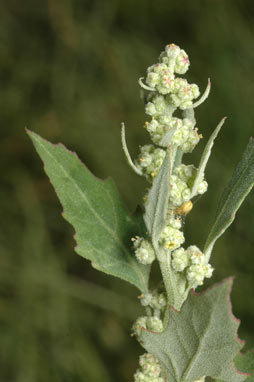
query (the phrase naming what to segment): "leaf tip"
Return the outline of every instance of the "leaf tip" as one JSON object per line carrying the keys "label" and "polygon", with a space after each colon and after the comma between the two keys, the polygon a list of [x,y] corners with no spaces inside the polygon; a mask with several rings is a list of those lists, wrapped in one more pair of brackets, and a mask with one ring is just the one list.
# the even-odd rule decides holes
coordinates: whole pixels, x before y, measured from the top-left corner
{"label": "leaf tip", "polygon": [[[245,372],[240,371],[236,366],[233,359],[232,361],[231,359],[231,365],[236,374],[243,375],[247,377],[251,376],[251,373]],[[239,354],[241,354],[240,352]]]}

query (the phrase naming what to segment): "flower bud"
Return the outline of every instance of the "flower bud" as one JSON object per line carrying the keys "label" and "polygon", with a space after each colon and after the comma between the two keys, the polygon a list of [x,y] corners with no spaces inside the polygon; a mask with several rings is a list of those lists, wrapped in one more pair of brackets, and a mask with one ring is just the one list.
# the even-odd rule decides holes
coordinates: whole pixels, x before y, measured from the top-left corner
{"label": "flower bud", "polygon": [[205,276],[205,274],[203,266],[199,264],[195,264],[190,266],[187,271],[187,278],[192,288],[195,288],[200,285],[203,285],[203,281]]}
{"label": "flower bud", "polygon": [[162,332],[163,330],[163,325],[162,320],[155,316],[150,316],[152,317],[147,317],[146,326],[147,324],[147,329],[152,331],[155,332]]}
{"label": "flower bud", "polygon": [[207,261],[205,256],[200,250],[197,246],[193,245],[191,246],[189,246],[186,251],[189,257],[192,264],[198,264],[203,265],[207,264]]}
{"label": "flower bud", "polygon": [[172,265],[175,271],[180,272],[182,272],[189,264],[189,257],[187,251],[186,252],[182,247],[175,250],[172,255],[173,259],[172,260]]}
{"label": "flower bud", "polygon": [[153,293],[150,305],[153,309],[157,309],[160,310],[164,309],[167,303],[167,301],[165,293]]}
{"label": "flower bud", "polygon": [[141,264],[148,265],[152,263],[155,259],[155,253],[152,244],[148,241],[143,238],[137,237],[132,239],[134,248],[135,250],[135,255],[137,259]]}
{"label": "flower bud", "polygon": [[175,60],[175,63],[174,72],[178,74],[185,74],[187,71],[189,67],[190,63],[188,57],[188,56],[184,50],[181,50],[179,54],[177,56]]}
{"label": "flower bud", "polygon": [[132,329],[134,333],[137,337],[140,337],[142,330],[147,328],[147,318],[146,316],[142,316],[138,318],[137,319],[134,323],[132,327]]}
{"label": "flower bud", "polygon": [[195,288],[200,285],[203,285],[203,282],[204,278],[209,278],[212,276],[213,270],[213,269],[210,264],[204,264],[206,265],[200,264],[193,264],[195,265],[191,265],[187,270],[187,278],[189,282],[190,286],[190,287]]}
{"label": "flower bud", "polygon": [[170,226],[171,225],[167,225],[162,231],[159,240],[159,242],[164,248],[169,250],[172,251],[177,248],[185,241],[184,237],[183,232]]}
{"label": "flower bud", "polygon": [[140,302],[142,306],[150,306],[151,304],[152,299],[153,297],[151,293],[147,293],[141,296],[143,297],[140,298]]}
{"label": "flower bud", "polygon": [[147,85],[154,88],[158,83],[160,78],[159,74],[154,72],[149,72],[151,73],[148,73],[146,80]]}
{"label": "flower bud", "polygon": [[134,375],[134,381],[137,382],[151,382],[151,379],[142,372],[143,371],[137,370]]}
{"label": "flower bud", "polygon": [[188,108],[191,108],[193,99],[197,98],[200,94],[198,86],[195,84],[189,84],[186,79],[180,78],[176,78],[172,87],[171,96],[170,94],[171,100],[172,102],[175,107],[179,107],[180,109],[184,110]]}
{"label": "flower bud", "polygon": [[208,183],[204,180],[202,181],[201,181],[199,185],[197,190],[198,194],[203,194],[207,191],[208,185]]}
{"label": "flower bud", "polygon": [[160,376],[161,370],[160,364],[158,360],[151,354],[150,353],[146,353],[142,355],[141,355],[139,359],[139,363],[141,367],[143,373],[147,376],[151,378],[156,378]]}
{"label": "flower bud", "polygon": [[150,66],[147,71],[148,73],[146,78],[146,82],[150,87],[154,88],[161,94],[167,94],[171,92],[173,87],[174,81],[174,76],[173,72],[170,67],[163,63],[160,63]]}

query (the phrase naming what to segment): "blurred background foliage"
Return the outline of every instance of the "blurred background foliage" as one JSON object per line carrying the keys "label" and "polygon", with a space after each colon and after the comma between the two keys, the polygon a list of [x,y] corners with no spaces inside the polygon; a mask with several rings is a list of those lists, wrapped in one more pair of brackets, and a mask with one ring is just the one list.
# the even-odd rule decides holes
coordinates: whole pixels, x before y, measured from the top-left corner
{"label": "blurred background foliage", "polygon": [[[202,246],[211,223],[219,196],[253,131],[254,110],[253,105],[254,75],[254,2],[250,0],[199,0],[193,1],[107,0],[54,0],[36,1],[1,0],[0,5],[0,93],[1,97],[0,118],[1,185],[0,194],[0,270],[0,380],[4,382],[67,382],[130,381],[137,366],[137,356],[143,351],[129,334],[131,323],[140,311],[136,298],[139,291],[121,281],[104,275],[92,269],[89,262],[74,254],[73,229],[60,217],[61,207],[43,171],[41,163],[24,131],[26,126],[53,142],[62,141],[79,156],[97,176],[104,178],[110,175],[114,178],[123,199],[132,211],[141,200],[146,183],[128,169],[121,149],[119,124],[124,120],[126,124],[128,145],[133,156],[137,155],[139,145],[149,141],[143,126],[146,119],[136,79],[145,74],[145,69],[156,61],[160,52],[167,43],[175,42],[188,52],[191,62],[188,79],[200,85],[201,90],[205,88],[209,76],[212,81],[212,91],[208,101],[197,110],[198,127],[205,137],[190,159],[197,164],[206,139],[223,116],[227,115],[228,119],[216,143],[207,171],[209,191],[195,207],[186,222],[187,243]],[[242,320],[240,336],[247,340],[248,348],[254,345],[253,253],[254,237],[254,194],[252,191],[237,216],[234,223],[215,247],[212,263],[216,269],[213,281],[232,275],[236,276],[232,294],[233,312]]]}

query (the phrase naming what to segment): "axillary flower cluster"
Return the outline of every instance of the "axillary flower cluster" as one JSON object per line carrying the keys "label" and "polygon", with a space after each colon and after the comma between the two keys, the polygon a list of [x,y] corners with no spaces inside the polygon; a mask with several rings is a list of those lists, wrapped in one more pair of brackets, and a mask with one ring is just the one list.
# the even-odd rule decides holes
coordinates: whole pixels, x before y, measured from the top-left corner
{"label": "axillary flower cluster", "polygon": [[[186,73],[190,65],[187,53],[175,44],[171,44],[166,46],[164,51],[159,55],[159,63],[153,65],[148,68],[146,77],[139,80],[140,87],[145,90],[146,96],[145,112],[150,118],[144,125],[150,135],[152,143],[141,147],[137,160],[133,163],[128,152],[125,140],[124,125],[122,132],[122,143],[129,164],[137,174],[145,177],[151,186],[149,192],[144,198],[144,207],[146,212],[151,206],[150,193],[154,194],[154,184],[166,157],[166,153],[170,148],[170,174],[168,179],[169,191],[163,225],[156,239],[150,231],[146,237],[137,236],[132,239],[135,256],[140,263],[149,266],[155,260],[159,260],[165,288],[149,291],[140,297],[141,304],[146,308],[146,315],[138,318],[133,326],[133,332],[140,341],[142,328],[158,332],[163,332],[163,319],[166,305],[171,305],[178,310],[187,297],[189,290],[203,284],[204,279],[211,277],[213,270],[206,255],[196,246],[192,245],[185,249],[183,245],[185,241],[183,230],[183,220],[193,207],[192,199],[207,192],[208,185],[204,177],[204,172],[192,165],[182,163],[183,154],[191,153],[202,137],[197,128],[193,110],[206,99],[210,90],[210,80],[203,95],[197,100],[200,95],[199,87],[195,84],[189,84],[187,80],[178,76]],[[134,377],[136,382],[164,382],[157,362],[151,354],[146,354],[141,357],[141,369],[137,371]],[[178,116],[174,116],[176,110]]]}

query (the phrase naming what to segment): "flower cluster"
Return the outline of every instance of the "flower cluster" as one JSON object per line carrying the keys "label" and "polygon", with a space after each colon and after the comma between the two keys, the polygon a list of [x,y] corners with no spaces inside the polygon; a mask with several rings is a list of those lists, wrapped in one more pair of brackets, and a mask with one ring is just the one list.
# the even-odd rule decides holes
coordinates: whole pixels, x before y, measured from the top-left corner
{"label": "flower cluster", "polygon": [[180,148],[183,152],[184,153],[191,153],[199,141],[200,140],[200,136],[197,131],[197,128],[194,128],[195,124],[189,119],[185,118],[182,120],[180,120],[178,127],[175,132],[172,138],[172,144],[174,144]]}
{"label": "flower cluster", "polygon": [[141,355],[139,359],[140,370],[139,368],[134,375],[134,381],[137,382],[164,382],[164,378],[162,377],[161,376],[161,367],[159,362],[153,355],[149,353],[144,353],[146,354]]}
{"label": "flower cluster", "polygon": [[145,123],[145,127],[150,134],[152,141],[156,144],[162,146],[167,146],[163,141],[163,137],[169,132],[173,132],[171,143],[179,147],[184,153],[188,153],[192,152],[194,148],[200,140],[200,136],[197,131],[197,129],[194,122],[187,118],[182,119],[165,115],[162,115],[156,119],[153,117],[151,121]]}
{"label": "flower cluster", "polygon": [[194,246],[189,246],[186,250],[182,247],[175,250],[172,255],[172,262],[171,262],[173,269],[177,272],[185,272],[190,288],[195,288],[203,283],[204,278],[208,278],[212,277],[213,269],[208,262],[206,256],[200,251],[198,247]]}
{"label": "flower cluster", "polygon": [[[170,178],[170,202],[175,206],[181,206],[185,202],[189,201],[192,193],[192,189],[197,173],[197,169],[192,165],[186,165],[182,164],[174,169],[174,173]],[[207,182],[202,178],[197,189],[197,194],[202,194],[206,191],[208,186]]]}
{"label": "flower cluster", "polygon": [[159,239],[159,243],[166,249],[172,251],[177,248],[181,246],[184,242],[185,241],[183,233],[180,229],[176,228],[175,228],[170,224],[165,226],[165,227],[162,231]]}
{"label": "flower cluster", "polygon": [[153,178],[157,175],[162,164],[165,156],[165,150],[161,149],[162,148],[157,148],[153,145],[146,145],[141,147],[140,154],[136,162],[136,166],[144,175],[148,180],[152,181]]}
{"label": "flower cluster", "polygon": [[[163,329],[166,307],[171,304],[177,309],[181,308],[182,304],[187,297],[189,290],[203,284],[204,279],[212,276],[213,268],[208,262],[208,258],[195,246],[189,246],[186,250],[182,246],[185,241],[183,230],[183,219],[191,210],[193,206],[192,200],[195,196],[204,194],[209,186],[204,178],[204,160],[198,168],[191,164],[187,165],[182,163],[183,154],[191,153],[202,137],[197,128],[194,113],[194,109],[202,103],[209,94],[210,86],[210,80],[204,94],[198,101],[194,101],[200,94],[198,86],[194,84],[189,84],[187,80],[177,76],[186,73],[190,64],[186,52],[173,43],[166,46],[159,58],[159,62],[149,67],[144,82],[140,78],[139,83],[141,87],[147,91],[145,98],[146,102],[145,109],[146,114],[151,117],[150,121],[145,122],[145,127],[150,136],[152,143],[140,147],[140,153],[136,161],[132,162],[125,140],[125,131],[123,125],[122,136],[123,149],[130,165],[138,175],[142,175],[150,182],[151,187],[144,199],[145,215],[148,239],[136,236],[132,239],[135,256],[138,261],[144,265],[150,265],[157,258],[160,264],[164,284],[162,289],[146,292],[139,297],[141,305],[145,307],[146,313],[135,321],[132,329],[138,340],[142,340],[142,329],[160,333]],[[152,354],[147,353],[140,357],[140,367],[134,375],[135,382],[164,382],[161,372],[160,364]],[[205,377],[201,377],[197,382],[204,382]],[[161,176],[154,180],[162,168]],[[168,179],[162,178],[163,173]],[[178,115],[174,114],[178,108]]]}
{"label": "flower cluster", "polygon": [[156,290],[152,291],[154,292],[149,292],[144,295],[141,295],[140,300],[141,304],[144,306],[148,306],[157,311],[161,311],[161,310],[165,309],[167,302],[165,293],[160,293]]}
{"label": "flower cluster", "polygon": [[189,84],[184,78],[175,78],[175,73],[179,74],[183,74],[188,70],[189,64],[189,60],[187,54],[177,46],[174,44],[166,45],[165,51],[160,56],[160,62],[149,67],[147,71],[146,83],[151,91],[152,89],[162,95],[168,95],[171,104],[183,110],[192,107],[192,101],[200,95],[197,84]]}
{"label": "flower cluster", "polygon": [[188,56],[184,50],[180,49],[177,45],[173,44],[170,44],[165,47],[165,51],[163,51],[160,55],[160,61],[165,64],[170,68],[172,72],[179,74],[185,74],[187,71],[189,67],[189,61]]}
{"label": "flower cluster", "polygon": [[155,316],[140,316],[134,323],[132,329],[138,340],[139,339],[140,339],[142,331],[142,329],[146,329],[150,330],[154,332],[162,332],[163,330],[163,325],[162,321],[159,317]]}
{"label": "flower cluster", "polygon": [[155,259],[155,253],[152,244],[148,241],[141,237],[137,236],[134,238],[132,238],[133,245],[135,254],[136,257],[139,262],[145,265],[148,265],[152,263]]}

